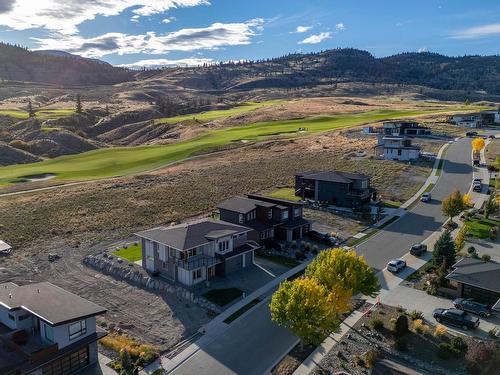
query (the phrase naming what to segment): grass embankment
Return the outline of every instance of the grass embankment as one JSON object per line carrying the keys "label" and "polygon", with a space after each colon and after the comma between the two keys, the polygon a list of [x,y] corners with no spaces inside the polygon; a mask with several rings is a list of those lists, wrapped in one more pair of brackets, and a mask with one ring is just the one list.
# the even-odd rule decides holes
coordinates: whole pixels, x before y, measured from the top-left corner
{"label": "grass embankment", "polygon": [[295,196],[295,192],[294,188],[281,188],[276,190],[275,190],[267,194],[266,195],[273,198],[279,199],[283,199],[293,201],[299,201],[302,199],[300,198],[301,197]]}
{"label": "grass embankment", "polygon": [[222,307],[239,298],[244,294],[240,289],[234,288],[227,288],[225,289],[214,289],[207,292],[203,294],[206,299]]}
{"label": "grass embankment", "polygon": [[142,259],[142,252],[141,245],[139,244],[133,244],[133,245],[116,250],[112,252],[112,254],[119,257],[127,260],[131,262],[135,262]]}
{"label": "grass embankment", "polygon": [[191,114],[182,115],[166,118],[162,118],[155,120],[155,124],[173,124],[191,120],[201,122],[206,122],[242,114],[259,108],[275,105],[286,101],[282,100],[277,100],[272,100],[260,102],[245,102],[228,109],[220,110],[215,110]]}
{"label": "grass embankment", "polygon": [[[43,109],[35,112],[35,117],[41,120],[56,119],[69,116],[76,112],[74,109]],[[0,116],[7,116],[15,118],[20,120],[24,120],[29,118],[28,112],[20,110],[0,110]]]}
{"label": "grass embankment", "polygon": [[[323,117],[316,117],[307,119],[263,122],[251,124],[243,127],[233,127],[208,131],[204,134],[196,138],[169,145],[163,145],[132,147],[117,147],[95,150],[80,154],[64,156],[53,159],[31,164],[9,166],[0,168],[0,187],[22,182],[22,177],[28,175],[53,174],[57,176],[53,180],[81,181],[128,175],[146,171],[199,154],[244,141],[257,141],[284,136],[293,137],[305,134],[311,134],[346,128],[383,120],[403,118],[442,113],[447,110],[375,110],[366,112]],[[299,133],[299,128],[308,130]]]}

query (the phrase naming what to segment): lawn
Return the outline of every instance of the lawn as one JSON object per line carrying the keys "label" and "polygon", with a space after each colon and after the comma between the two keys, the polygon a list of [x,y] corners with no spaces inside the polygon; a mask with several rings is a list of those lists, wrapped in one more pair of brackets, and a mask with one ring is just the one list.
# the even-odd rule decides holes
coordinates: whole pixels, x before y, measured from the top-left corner
{"label": "lawn", "polygon": [[157,119],[154,124],[172,124],[190,120],[205,122],[212,121],[217,119],[229,117],[242,114],[259,108],[270,106],[282,103],[285,101],[283,100],[268,100],[270,101],[256,102],[246,102],[228,109],[222,110],[215,110],[197,113]]}
{"label": "lawn", "polygon": [[267,254],[259,254],[255,256],[258,258],[262,258],[282,265],[289,268],[293,268],[300,264],[299,262],[294,259],[279,255]]}
{"label": "lawn", "polygon": [[480,239],[490,238],[490,232],[491,228],[500,226],[500,220],[491,219],[486,219],[482,217],[475,217],[468,221],[467,220],[468,234],[469,234],[476,238],[482,238]]}
{"label": "lawn", "polygon": [[[415,110],[373,110],[359,113],[294,120],[261,122],[238,127],[211,130],[196,138],[172,144],[134,147],[114,147],[95,150],[75,155],[69,155],[30,164],[6,166],[0,168],[0,187],[22,182],[22,177],[27,175],[52,174],[56,175],[54,180],[81,181],[135,174],[153,169],[200,154],[226,146],[244,141],[259,141],[280,136],[292,137],[329,131],[336,129],[347,128],[381,120],[441,113],[446,110],[419,111]],[[299,132],[299,128],[308,130],[304,132]]]}
{"label": "lawn", "polygon": [[135,262],[142,259],[142,250],[140,245],[139,244],[136,244],[126,247],[113,251],[112,254],[114,255],[127,260],[131,262]]}
{"label": "lawn", "polygon": [[240,289],[236,288],[226,288],[224,289],[214,289],[207,292],[203,294],[206,299],[222,307],[237,299],[241,297],[243,293]]}
{"label": "lawn", "polygon": [[302,199],[301,198],[297,196],[295,196],[295,192],[294,188],[281,188],[276,190],[275,190],[267,194],[266,195],[270,197],[278,199],[282,199],[294,201],[298,201]]}
{"label": "lawn", "polygon": [[[74,109],[43,109],[35,112],[36,117],[42,120],[55,119],[69,116],[74,113],[76,113]],[[20,110],[0,110],[0,116],[7,116],[15,118],[21,120],[28,119],[28,112]]]}

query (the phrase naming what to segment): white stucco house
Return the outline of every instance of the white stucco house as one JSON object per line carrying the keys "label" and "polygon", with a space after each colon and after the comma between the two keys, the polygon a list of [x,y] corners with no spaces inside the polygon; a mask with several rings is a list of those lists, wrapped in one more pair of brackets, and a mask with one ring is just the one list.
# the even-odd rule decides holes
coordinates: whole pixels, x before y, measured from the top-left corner
{"label": "white stucco house", "polygon": [[409,161],[416,160],[421,156],[421,146],[412,144],[411,139],[404,137],[394,136],[382,137],[382,144],[377,145],[383,149],[383,155],[384,159],[389,160]]}

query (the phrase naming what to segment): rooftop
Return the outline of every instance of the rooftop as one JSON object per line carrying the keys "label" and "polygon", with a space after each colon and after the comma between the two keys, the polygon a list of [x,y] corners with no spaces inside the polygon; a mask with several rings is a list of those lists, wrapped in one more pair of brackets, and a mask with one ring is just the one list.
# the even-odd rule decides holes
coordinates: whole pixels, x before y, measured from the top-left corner
{"label": "rooftop", "polygon": [[500,293],[500,264],[492,261],[486,262],[480,259],[468,258],[463,258],[453,265],[453,271],[446,276],[447,279],[495,292]]}
{"label": "rooftop", "polygon": [[7,251],[11,249],[11,246],[5,242],[1,240],[0,241],[0,252],[5,251]]}
{"label": "rooftop", "polygon": [[137,233],[135,234],[139,237],[154,241],[179,250],[187,250],[207,243],[211,240],[239,233],[247,232],[251,229],[245,227],[223,221],[210,219],[205,219],[194,222],[167,227],[159,227]]}
{"label": "rooftop", "polygon": [[245,214],[255,209],[257,206],[262,207],[267,207],[272,208],[275,204],[258,200],[237,196],[238,197],[233,197],[226,200],[221,203],[217,207],[220,209],[229,210],[227,211],[232,211]]}
{"label": "rooftop", "polygon": [[8,283],[0,284],[0,304],[11,310],[21,308],[29,312],[50,324],[54,326],[62,324],[85,317],[97,315],[105,313],[106,309],[48,282],[37,283],[20,286],[13,283]]}
{"label": "rooftop", "polygon": [[296,176],[314,180],[345,183],[350,183],[356,180],[360,180],[369,179],[370,177],[364,174],[347,172],[339,171],[325,171],[321,172],[313,171],[309,171],[305,172],[299,173]]}

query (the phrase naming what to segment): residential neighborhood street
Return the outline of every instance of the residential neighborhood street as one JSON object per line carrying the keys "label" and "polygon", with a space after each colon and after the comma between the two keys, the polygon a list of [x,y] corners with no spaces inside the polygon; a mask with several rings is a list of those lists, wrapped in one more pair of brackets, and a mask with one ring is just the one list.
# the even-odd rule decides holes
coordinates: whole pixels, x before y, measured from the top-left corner
{"label": "residential neighborhood street", "polygon": [[[191,348],[192,354],[172,369],[174,374],[242,374],[260,374],[268,372],[287,351],[297,343],[297,338],[271,321],[268,307],[269,297],[229,326],[222,323],[215,336],[203,337]],[[469,190],[472,178],[471,153],[470,139],[464,138],[456,141],[448,147],[441,175],[432,191],[432,201],[427,203],[419,202],[398,220],[384,228],[378,233],[357,247],[357,252],[365,256],[369,264],[379,271],[383,270],[390,259],[400,257],[407,253],[411,245],[425,240],[441,227],[446,220],[441,211],[441,200],[455,189],[459,189],[463,194]],[[382,298],[387,298],[387,289],[400,288],[401,279],[395,278],[383,286]],[[413,308],[409,302],[407,308]],[[483,330],[489,324],[484,324]]]}

